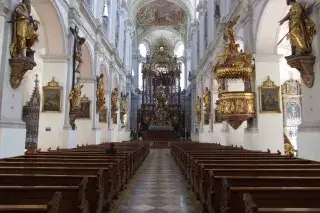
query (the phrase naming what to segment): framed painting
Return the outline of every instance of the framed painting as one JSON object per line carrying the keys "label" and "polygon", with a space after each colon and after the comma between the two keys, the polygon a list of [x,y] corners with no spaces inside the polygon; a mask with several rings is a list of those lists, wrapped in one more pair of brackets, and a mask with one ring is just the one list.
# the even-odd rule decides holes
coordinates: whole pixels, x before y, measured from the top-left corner
{"label": "framed painting", "polygon": [[90,119],[90,108],[91,102],[88,97],[87,98],[85,94],[81,99],[81,117],[79,118],[84,119]]}
{"label": "framed painting", "polygon": [[46,84],[48,85],[44,86],[43,87],[43,96],[42,101],[43,99],[42,111],[45,112],[61,112],[61,108],[62,92],[62,88],[57,81],[56,82],[54,76],[51,81]]}
{"label": "framed painting", "polygon": [[104,106],[103,106],[100,111],[99,114],[99,122],[103,123],[107,123],[107,108]]}
{"label": "framed painting", "polygon": [[260,113],[281,113],[280,104],[280,87],[275,85],[275,83],[271,80],[269,76],[268,76],[266,81],[264,81],[262,85],[259,88],[259,97],[260,109]]}

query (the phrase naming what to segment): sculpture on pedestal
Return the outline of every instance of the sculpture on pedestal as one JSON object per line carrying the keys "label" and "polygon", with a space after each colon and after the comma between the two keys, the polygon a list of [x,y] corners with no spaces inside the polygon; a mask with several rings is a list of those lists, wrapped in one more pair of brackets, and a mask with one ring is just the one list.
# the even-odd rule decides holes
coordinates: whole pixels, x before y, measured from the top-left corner
{"label": "sculpture on pedestal", "polygon": [[126,126],[127,122],[127,113],[126,115],[127,107],[127,100],[128,94],[124,95],[121,94],[120,109],[120,114],[121,124],[122,128]]}
{"label": "sculpture on pedestal", "polygon": [[15,89],[19,87],[23,78],[23,77],[28,70],[32,70],[36,65],[34,61],[34,55],[35,51],[31,49],[38,40],[38,36],[37,32],[40,22],[36,20],[34,20],[30,13],[31,13],[31,0],[24,0],[16,6],[14,10],[12,16],[12,20],[8,23],[12,23],[12,39],[11,43],[10,48],[11,59],[9,59],[9,63],[12,68],[10,78],[10,82],[11,86]]}
{"label": "sculpture on pedestal", "polygon": [[69,95],[70,105],[69,114],[70,124],[72,128],[72,130],[75,130],[76,126],[75,125],[75,121],[76,119],[81,117],[82,116],[81,107],[81,90],[83,86],[83,85],[80,84],[79,79],[76,79],[76,73],[79,73],[79,63],[77,67],[76,66],[76,62],[81,63],[82,61],[82,54],[78,54],[81,53],[81,45],[85,43],[85,38],[79,36],[79,29],[76,25],[74,28],[70,27],[70,30],[74,37],[73,59],[72,78],[72,87],[71,91]]}
{"label": "sculpture on pedestal", "polygon": [[209,122],[211,111],[211,94],[208,88],[209,87],[206,87],[203,95],[204,113],[204,124],[209,124]]}
{"label": "sculpture on pedestal", "polygon": [[[284,22],[289,21],[289,32],[285,35],[289,37],[292,49],[292,55],[287,57],[286,58],[287,62],[290,67],[295,68],[300,72],[302,80],[307,87],[310,88],[314,85],[314,76],[313,67],[315,62],[315,58],[312,54],[312,47],[311,47],[314,35],[316,34],[316,27],[312,20],[309,17],[309,15],[313,5],[309,6],[308,4],[296,2],[296,0],[286,0],[287,4],[291,6],[289,13],[279,22],[281,26]],[[280,44],[284,38],[283,37],[278,44]]]}
{"label": "sculpture on pedestal", "polygon": [[116,88],[112,91],[111,106],[111,111],[114,125],[115,124],[117,124],[117,119],[118,103],[118,89]]}
{"label": "sculpture on pedestal", "polygon": [[79,83],[79,80],[74,86],[69,95],[70,107],[70,123],[73,127],[74,129],[75,121],[76,119],[80,117],[81,117],[82,113],[81,112],[81,90],[83,87],[84,86]]}
{"label": "sculpture on pedestal", "polygon": [[97,90],[96,94],[97,98],[96,105],[96,113],[99,113],[102,107],[106,103],[105,100],[105,96],[104,83],[103,79],[104,75],[103,74],[99,74],[101,75],[96,77],[97,83]]}
{"label": "sculpture on pedestal", "polygon": [[200,123],[201,119],[201,99],[198,95],[197,97],[196,104],[196,110],[197,122]]}

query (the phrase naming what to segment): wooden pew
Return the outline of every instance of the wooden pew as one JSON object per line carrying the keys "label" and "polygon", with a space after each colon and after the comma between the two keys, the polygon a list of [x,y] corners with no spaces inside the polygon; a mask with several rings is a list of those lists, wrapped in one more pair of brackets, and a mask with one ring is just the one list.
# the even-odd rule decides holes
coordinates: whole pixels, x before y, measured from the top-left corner
{"label": "wooden pew", "polygon": [[38,205],[45,205],[55,192],[61,192],[62,198],[59,203],[59,213],[65,213],[69,212],[80,213],[89,213],[89,203],[87,199],[87,188],[88,178],[84,177],[79,186],[20,186],[22,185],[14,186],[0,186],[0,205]]}
{"label": "wooden pew", "polygon": [[[84,177],[83,175],[55,175],[33,174],[0,174],[0,185],[5,186],[15,186],[19,185],[24,186],[75,186],[79,185],[81,181]],[[90,212],[102,212],[103,208],[104,200],[104,196],[103,191],[104,193],[102,174],[102,170],[100,170],[97,176],[85,176],[88,178],[87,189],[87,199],[90,205]]]}
{"label": "wooden pew", "polygon": [[62,198],[62,193],[60,192],[55,192],[52,197],[50,201],[49,199],[48,202],[44,202],[43,204],[35,205],[34,204],[28,205],[20,205],[22,204],[14,205],[0,205],[0,212],[7,213],[59,213],[59,205]]}

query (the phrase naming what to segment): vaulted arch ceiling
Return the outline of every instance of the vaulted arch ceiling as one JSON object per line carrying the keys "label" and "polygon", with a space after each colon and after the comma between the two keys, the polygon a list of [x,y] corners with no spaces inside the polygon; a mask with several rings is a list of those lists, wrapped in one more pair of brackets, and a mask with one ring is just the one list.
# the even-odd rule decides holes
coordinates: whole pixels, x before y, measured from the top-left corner
{"label": "vaulted arch ceiling", "polygon": [[188,23],[193,19],[195,9],[191,1],[193,0],[137,0],[133,1],[132,10],[133,19],[135,23],[136,27],[137,38],[139,43],[143,41],[147,43],[152,44],[154,40],[158,39],[160,37],[167,37],[172,43],[172,45],[179,40],[184,42],[186,40],[187,36]]}

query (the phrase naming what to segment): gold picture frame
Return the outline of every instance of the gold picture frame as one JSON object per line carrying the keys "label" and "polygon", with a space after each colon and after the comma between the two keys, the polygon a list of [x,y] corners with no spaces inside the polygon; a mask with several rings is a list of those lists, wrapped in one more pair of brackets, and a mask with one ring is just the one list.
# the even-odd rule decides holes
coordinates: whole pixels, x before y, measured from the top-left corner
{"label": "gold picture frame", "polygon": [[59,83],[59,82],[56,81],[54,77],[53,76],[51,81],[47,83],[47,85],[42,87],[43,91],[42,97],[43,95],[42,102],[42,111],[45,112],[61,112],[62,98],[62,88]]}
{"label": "gold picture frame", "polygon": [[81,115],[79,119],[89,119],[91,118],[90,114],[91,116],[91,102],[87,96],[85,94],[81,99]]}
{"label": "gold picture frame", "polygon": [[107,110],[106,106],[102,106],[99,112],[99,122],[102,123],[107,123]]}
{"label": "gold picture frame", "polygon": [[276,86],[274,82],[270,79],[270,76],[267,76],[267,80],[263,82],[264,83],[260,86],[259,87],[259,97],[260,113],[281,113],[280,104],[280,86]]}

